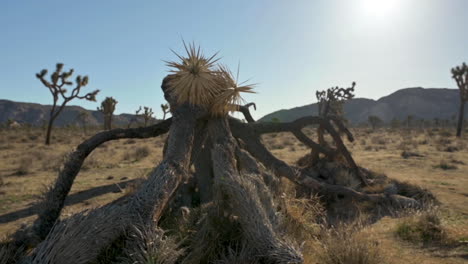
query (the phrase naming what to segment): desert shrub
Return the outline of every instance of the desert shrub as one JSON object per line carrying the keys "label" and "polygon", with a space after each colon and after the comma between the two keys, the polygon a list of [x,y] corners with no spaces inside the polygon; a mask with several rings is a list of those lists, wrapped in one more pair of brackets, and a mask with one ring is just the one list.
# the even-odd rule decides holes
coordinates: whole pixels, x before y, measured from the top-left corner
{"label": "desert shrub", "polygon": [[439,131],[439,135],[444,138],[450,137],[454,135],[454,133],[448,130],[444,129],[443,129]]}
{"label": "desert shrub", "polygon": [[448,162],[444,160],[443,160],[438,164],[433,166],[434,168],[438,168],[444,170],[454,170],[458,168],[457,166],[453,165]]}
{"label": "desert shrub", "polygon": [[365,146],[364,150],[367,151],[372,151],[373,149],[373,147],[371,146]]}
{"label": "desert shrub", "polygon": [[403,219],[397,226],[395,232],[398,237],[404,240],[412,242],[422,243],[443,242],[446,238],[446,232],[441,223],[437,209],[431,209],[424,212],[415,214],[417,215],[407,218]]}
{"label": "desert shrub", "polygon": [[343,225],[325,230],[317,241],[318,245],[317,255],[318,263],[329,264],[381,264],[386,262],[381,252],[378,242],[372,240],[366,236],[359,235],[358,231],[362,228],[361,224],[353,224],[351,225]]}
{"label": "desert shrub", "polygon": [[282,229],[284,230],[298,241],[303,241],[311,239],[315,235],[317,235],[321,226],[317,223],[324,222],[322,221],[325,216],[325,209],[317,195],[309,199],[286,197],[282,200],[282,210],[285,218],[282,222]]}
{"label": "desert shrub", "polygon": [[64,157],[63,155],[59,156],[51,155],[46,155],[48,156],[44,157],[42,164],[42,170],[44,170],[49,171],[47,170],[55,171],[55,172],[59,171],[64,161]]}
{"label": "desert shrub", "polygon": [[421,203],[421,205],[427,208],[429,208],[434,205],[438,204],[438,201],[434,194],[428,190],[416,185],[411,184],[407,182],[402,182],[394,180],[390,182],[392,183],[391,184],[395,185],[398,191],[397,194],[415,199],[416,200]]}
{"label": "desert shrub", "polygon": [[411,157],[423,157],[425,156],[418,153],[409,151],[406,151],[406,150],[401,153],[401,157],[404,157],[402,158],[407,159]]}
{"label": "desert shrub", "polygon": [[443,149],[443,151],[448,152],[456,152],[460,150],[457,146],[455,146],[451,145],[453,146],[448,146]]}
{"label": "desert shrub", "polygon": [[37,134],[29,134],[28,137],[30,141],[37,141],[35,140],[39,139],[40,136]]}
{"label": "desert shrub", "polygon": [[251,256],[255,256],[255,253],[252,248],[245,244],[241,244],[243,245],[234,245],[231,247],[229,247],[220,255],[218,260],[213,261],[213,264],[228,264],[237,263],[250,264],[254,264],[261,263]]}
{"label": "desert shrub", "polygon": [[451,139],[442,137],[443,138],[439,138],[436,142],[438,145],[445,146],[449,145],[453,142],[452,141]]}
{"label": "desert shrub", "polygon": [[388,144],[388,139],[383,137],[376,136],[371,138],[371,143],[374,144],[379,145],[383,145]]}
{"label": "desert shrub", "polygon": [[32,164],[33,161],[31,157],[23,157],[19,162],[19,164],[16,170],[15,174],[20,176],[29,174]]}
{"label": "desert shrub", "polygon": [[283,140],[284,145],[286,146],[290,146],[294,145],[294,142],[289,138],[287,138]]}
{"label": "desert shrub", "polygon": [[273,149],[276,150],[280,150],[285,148],[284,144],[277,142],[271,145],[272,150]]}
{"label": "desert shrub", "polygon": [[126,160],[135,161],[139,161],[148,156],[149,156],[150,152],[149,148],[146,146],[141,146],[143,147],[138,147],[131,151],[125,153],[123,159]]}
{"label": "desert shrub", "polygon": [[90,169],[99,167],[99,162],[95,155],[92,154],[88,156],[83,163],[82,168],[82,170],[88,170]]}
{"label": "desert shrub", "polygon": [[428,140],[426,139],[422,139],[424,140],[421,140],[417,143],[420,145],[427,145],[428,144]]}

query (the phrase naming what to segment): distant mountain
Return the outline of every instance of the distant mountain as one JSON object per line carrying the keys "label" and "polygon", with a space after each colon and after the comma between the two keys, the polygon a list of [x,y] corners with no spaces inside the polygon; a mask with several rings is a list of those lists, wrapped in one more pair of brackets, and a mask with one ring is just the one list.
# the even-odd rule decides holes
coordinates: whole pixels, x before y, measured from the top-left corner
{"label": "distant mountain", "polygon": [[[445,119],[451,119],[454,115],[457,116],[459,107],[459,93],[458,89],[435,88],[424,88],[418,87],[416,88],[408,88],[399,90],[389,95],[376,100],[361,98],[357,98],[347,101],[344,106],[345,117],[353,124],[367,122],[369,115],[376,115],[386,122],[395,118],[401,120],[406,119],[407,115],[412,115],[416,119],[420,119],[433,120],[434,118]],[[264,116],[258,121],[270,121],[274,118],[278,118],[280,122],[288,122],[304,116],[313,115],[318,115],[318,110],[317,103],[308,105],[287,109],[277,111]],[[464,114],[468,119],[468,108]]]}
{"label": "distant mountain", "polygon": [[[4,123],[9,119],[16,121],[21,124],[30,124],[38,127],[48,120],[49,114],[51,107],[50,105],[44,105],[33,103],[16,102],[7,100],[0,100],[0,123]],[[88,110],[78,106],[66,106],[56,120],[54,125],[59,126],[65,126],[71,124],[79,124],[78,115],[82,112],[88,112],[89,116],[87,122],[88,125],[99,125],[103,124],[103,114],[98,111]],[[122,114],[113,116],[113,125],[120,126],[125,126],[134,118],[134,114]]]}

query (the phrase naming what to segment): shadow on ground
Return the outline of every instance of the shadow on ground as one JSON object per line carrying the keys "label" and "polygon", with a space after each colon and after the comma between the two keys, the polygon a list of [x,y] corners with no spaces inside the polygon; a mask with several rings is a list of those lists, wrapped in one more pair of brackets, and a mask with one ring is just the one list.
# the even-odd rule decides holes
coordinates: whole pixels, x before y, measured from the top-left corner
{"label": "shadow on ground", "polygon": [[[140,179],[131,179],[133,180],[122,181],[122,182],[105,185],[91,188],[91,189],[81,191],[67,196],[65,203],[66,206],[76,204],[95,197],[109,193],[115,193],[122,192],[122,189],[125,189],[129,184],[136,183]],[[14,221],[37,214],[40,204],[35,204],[31,206],[20,210],[0,215],[0,224],[2,224]]]}

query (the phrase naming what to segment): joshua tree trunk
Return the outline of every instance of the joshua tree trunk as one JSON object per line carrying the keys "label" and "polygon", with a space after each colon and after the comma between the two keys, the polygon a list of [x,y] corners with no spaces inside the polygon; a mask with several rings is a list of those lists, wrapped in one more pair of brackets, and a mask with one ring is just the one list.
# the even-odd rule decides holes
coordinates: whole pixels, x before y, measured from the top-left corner
{"label": "joshua tree trunk", "polygon": [[465,101],[461,100],[460,101],[460,108],[458,121],[457,128],[456,136],[460,138],[462,133],[463,125],[464,115],[464,111]]}
{"label": "joshua tree trunk", "polygon": [[51,116],[51,118],[49,120],[47,128],[45,144],[48,145],[50,145],[51,130],[52,130],[53,123],[55,118]]}

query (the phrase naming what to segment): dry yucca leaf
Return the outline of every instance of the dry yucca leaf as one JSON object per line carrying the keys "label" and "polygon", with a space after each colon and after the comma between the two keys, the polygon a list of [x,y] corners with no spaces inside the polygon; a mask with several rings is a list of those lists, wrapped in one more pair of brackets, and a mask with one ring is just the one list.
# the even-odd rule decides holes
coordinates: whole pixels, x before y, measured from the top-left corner
{"label": "dry yucca leaf", "polygon": [[217,53],[210,57],[205,56],[201,51],[199,46],[198,48],[193,44],[186,45],[184,41],[184,47],[186,52],[186,56],[182,56],[174,52],[176,56],[181,60],[177,62],[173,61],[166,62],[166,65],[175,69],[171,70],[174,75],[169,84],[170,90],[176,97],[179,103],[187,102],[191,104],[204,106],[208,107],[219,92],[220,88],[217,81],[217,77],[213,68],[218,59],[215,59]]}
{"label": "dry yucca leaf", "polygon": [[219,65],[216,73],[218,76],[218,80],[220,87],[222,87],[221,91],[216,97],[211,108],[212,114],[217,115],[224,115],[230,112],[238,110],[238,106],[244,102],[241,96],[241,93],[255,93],[253,90],[253,84],[247,85],[238,84],[236,80],[234,80],[232,72],[224,65]]}

